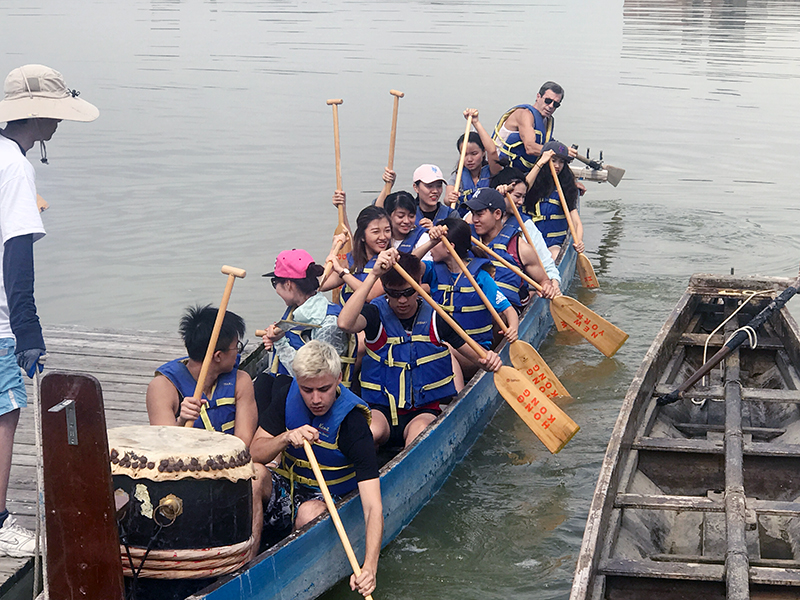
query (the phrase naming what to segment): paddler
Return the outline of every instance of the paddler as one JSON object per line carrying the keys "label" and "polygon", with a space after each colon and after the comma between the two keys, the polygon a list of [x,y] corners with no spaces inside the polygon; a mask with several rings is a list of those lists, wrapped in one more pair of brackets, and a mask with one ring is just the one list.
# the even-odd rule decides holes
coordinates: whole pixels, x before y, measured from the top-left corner
{"label": "paddler", "polygon": [[439,221],[453,215],[458,216],[457,212],[448,205],[444,205],[440,201],[446,181],[441,170],[438,166],[430,164],[422,164],[413,172],[413,188],[417,195],[417,210],[415,220],[415,224],[427,230]]}
{"label": "paddler", "polygon": [[[473,232],[481,241],[508,261],[524,270],[536,281],[541,284],[543,289],[541,293],[544,297],[551,299],[560,293],[558,289],[539,264],[533,249],[521,236],[521,232],[515,217],[507,215],[505,198],[494,188],[484,188],[476,192],[468,203],[471,213]],[[498,261],[492,261],[495,268],[495,280],[500,289],[519,313],[530,302],[530,292],[527,284],[515,273]]]}
{"label": "paddler", "polygon": [[292,366],[295,380],[283,374],[275,378],[270,391],[271,399],[251,447],[251,456],[261,465],[280,457],[280,465],[264,483],[265,497],[269,500],[264,512],[264,523],[277,530],[298,529],[326,511],[323,497],[303,447],[304,440],[314,444],[314,453],[321,467],[331,493],[337,498],[357,488],[365,520],[365,558],[360,577],[350,576],[351,588],[365,596],[374,591],[383,527],[382,505],[377,460],[369,425],[370,411],[360,398],[341,385],[341,363],[336,349],[324,342],[312,340],[297,351]]}
{"label": "paddler", "polygon": [[34,276],[33,243],[44,236],[45,232],[38,208],[34,169],[25,155],[39,141],[43,163],[47,164],[45,142],[50,141],[61,120],[88,122],[98,118],[99,112],[96,107],[78,97],[78,92],[68,89],[60,73],[44,65],[31,64],[12,70],[4,82],[4,98],[0,104],[0,121],[8,124],[0,133],[0,229],[2,236],[0,280],[5,286],[0,291],[0,442],[0,554],[15,557],[33,556],[36,545],[34,532],[18,526],[8,512],[6,501],[13,449],[14,436],[21,408],[26,406],[26,392],[20,369],[33,379],[36,369],[43,370],[38,360],[45,352],[45,345],[34,299]]}
{"label": "paddler", "polygon": [[[407,446],[441,413],[440,405],[450,402],[457,394],[454,372],[448,347],[462,348],[462,353],[488,371],[497,371],[501,365],[500,357],[490,350],[482,360],[418,294],[392,267],[396,262],[419,282],[425,269],[417,257],[391,248],[380,253],[371,272],[345,305],[339,316],[339,327],[353,333],[364,331],[367,351],[362,363],[361,376],[362,397],[372,408],[372,433],[376,445]],[[380,281],[386,294],[368,304],[367,298],[371,290]]]}
{"label": "paddler", "polygon": [[[537,159],[542,153],[542,146],[553,139],[554,121],[554,113],[562,104],[564,97],[564,90],[560,85],[552,81],[547,81],[541,86],[534,104],[523,104],[510,108],[498,121],[492,137],[501,157],[505,156],[510,165],[526,173],[532,169]],[[577,150],[570,150],[574,158]]]}
{"label": "paddler", "polygon": [[[458,190],[454,189],[457,176],[457,165],[446,185],[446,204],[452,207],[454,202],[461,218],[469,211],[465,204],[479,188],[489,187],[492,176],[496,175],[503,168],[498,159],[497,149],[491,137],[481,124],[478,118],[480,112],[476,109],[468,108],[463,112],[465,119],[472,116],[472,124],[476,131],[470,133],[468,137],[462,174]],[[457,141],[457,149],[460,155],[464,141],[463,133]]]}
{"label": "paddler", "polygon": [[329,343],[335,347],[341,358],[343,366],[343,385],[350,388],[354,370],[357,345],[356,337],[339,329],[337,319],[341,306],[328,301],[326,297],[319,293],[319,278],[325,269],[314,262],[313,257],[301,248],[280,252],[275,261],[274,270],[262,276],[270,278],[273,287],[287,307],[281,319],[282,323],[270,325],[262,339],[266,350],[276,350],[271,370],[273,374],[284,373],[293,376],[291,365],[298,350],[313,338]]}
{"label": "paddler", "polygon": [[577,252],[584,252],[585,248],[583,241],[583,225],[577,208],[577,204],[581,191],[574,175],[568,165],[572,160],[567,147],[556,139],[545,144],[542,155],[525,178],[529,187],[522,210],[531,217],[544,238],[553,258],[557,257],[569,231],[567,220],[560,201],[560,197],[547,162],[552,161],[564,194],[569,213],[575,228],[576,238],[572,243]]}

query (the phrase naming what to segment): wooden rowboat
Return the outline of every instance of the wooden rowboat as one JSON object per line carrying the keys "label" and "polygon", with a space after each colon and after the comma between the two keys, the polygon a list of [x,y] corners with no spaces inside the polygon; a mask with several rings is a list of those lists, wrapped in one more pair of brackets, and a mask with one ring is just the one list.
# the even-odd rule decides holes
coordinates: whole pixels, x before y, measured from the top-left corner
{"label": "wooden rowboat", "polygon": [[[759,330],[756,348],[746,341],[678,402],[661,406],[655,400],[676,388],[704,363],[703,345],[708,340],[709,358],[736,329],[745,324],[791,282],[787,279],[722,277],[693,275],[687,290],[654,341],[626,395],[604,459],[589,515],[572,587],[571,600],[627,599],[689,599],[800,599],[800,331],[785,307],[775,312]],[[742,304],[742,310],[709,339],[709,334]]]}
{"label": "wooden rowboat", "polygon": [[[381,487],[384,515],[384,532],[382,547],[393,540],[440,488],[454,467],[464,456],[503,401],[495,388],[492,376],[479,371],[457,398],[411,445],[381,468]],[[258,599],[303,600],[315,598],[352,572],[332,522],[327,513],[286,538],[260,555],[242,572],[226,576],[189,598],[213,600],[243,600]],[[535,346],[539,346],[553,325],[547,301],[536,299],[520,320],[519,337]],[[359,561],[364,557],[364,519],[358,494],[354,491],[336,506]],[[570,243],[562,251],[559,267],[564,287],[568,287],[574,275],[577,256]],[[504,343],[498,350],[506,364],[510,364],[507,347]]]}

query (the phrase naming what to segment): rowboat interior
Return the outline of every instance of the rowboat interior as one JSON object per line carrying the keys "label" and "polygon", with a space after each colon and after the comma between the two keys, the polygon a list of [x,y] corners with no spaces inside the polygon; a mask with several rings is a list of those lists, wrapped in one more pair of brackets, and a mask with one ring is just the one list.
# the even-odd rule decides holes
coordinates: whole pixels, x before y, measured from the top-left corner
{"label": "rowboat interior", "polygon": [[676,403],[660,406],[656,399],[674,390],[720,349],[726,340],[760,311],[790,282],[784,279],[718,277],[694,275],[688,289],[655,340],[628,391],[607,452],[591,508],[571,598],[629,600],[642,598],[769,599],[800,599],[800,345],[797,324],[785,308],[775,312],[757,334],[757,342],[746,341]]}

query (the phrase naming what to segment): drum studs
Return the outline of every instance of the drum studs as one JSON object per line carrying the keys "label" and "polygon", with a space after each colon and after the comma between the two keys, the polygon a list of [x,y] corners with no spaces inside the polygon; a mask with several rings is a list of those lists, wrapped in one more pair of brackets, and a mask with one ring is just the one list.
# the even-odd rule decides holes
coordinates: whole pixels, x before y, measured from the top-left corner
{"label": "drum studs", "polygon": [[162,517],[167,522],[163,523],[159,522],[159,519],[155,518],[154,519],[158,524],[164,527],[168,527],[174,523],[178,516],[182,515],[183,509],[183,501],[171,493],[160,500],[155,514]]}

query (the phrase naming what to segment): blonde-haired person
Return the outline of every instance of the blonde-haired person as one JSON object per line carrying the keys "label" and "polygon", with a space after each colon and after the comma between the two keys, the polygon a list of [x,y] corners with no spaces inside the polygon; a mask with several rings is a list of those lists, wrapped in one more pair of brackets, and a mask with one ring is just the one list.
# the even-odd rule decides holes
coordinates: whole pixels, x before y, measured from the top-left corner
{"label": "blonde-haired person", "polygon": [[336,349],[324,342],[312,340],[298,350],[292,364],[295,379],[278,374],[271,387],[271,400],[250,449],[254,461],[265,464],[280,456],[280,465],[262,485],[269,501],[264,511],[265,523],[277,530],[298,529],[327,510],[317,481],[310,467],[303,445],[304,440],[315,445],[314,452],[321,466],[330,491],[336,498],[358,488],[364,513],[366,531],[365,556],[361,577],[351,576],[350,587],[365,596],[375,589],[377,565],[383,530],[382,506],[377,461],[373,439],[369,428],[370,412],[360,398],[341,385],[341,363]]}

